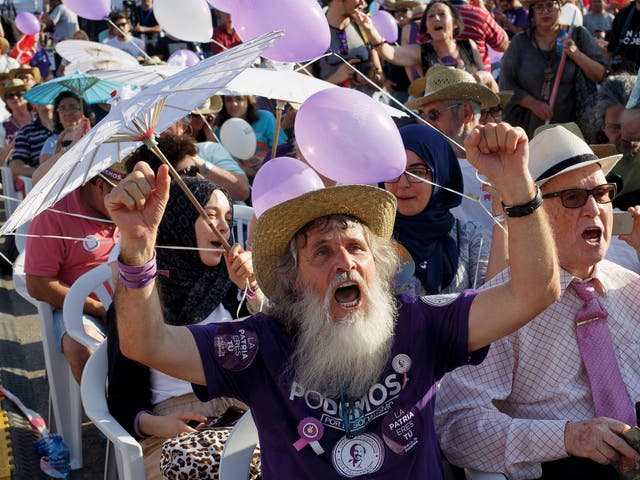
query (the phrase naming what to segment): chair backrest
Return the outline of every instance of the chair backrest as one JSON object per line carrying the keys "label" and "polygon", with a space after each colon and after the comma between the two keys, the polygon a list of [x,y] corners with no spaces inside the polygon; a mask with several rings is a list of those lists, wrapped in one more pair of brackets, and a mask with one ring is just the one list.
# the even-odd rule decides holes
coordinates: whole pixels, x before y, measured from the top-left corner
{"label": "chair backrest", "polygon": [[258,443],[258,433],[250,411],[247,411],[238,421],[228,437],[221,455],[219,469],[219,480],[246,480],[248,476],[249,468],[255,447]]}
{"label": "chair backrest", "polygon": [[234,240],[244,248],[246,248],[246,243],[250,235],[249,227],[254,214],[253,208],[245,205],[233,205],[234,215],[234,224],[233,228]]}
{"label": "chair backrest", "polygon": [[146,478],[144,463],[141,446],[113,417],[109,412],[106,399],[106,383],[108,362],[107,353],[107,341],[99,345],[86,364],[83,372],[81,384],[81,392],[82,402],[87,416],[114,446],[118,476],[119,480],[137,480]]}
{"label": "chair backrest", "polygon": [[[105,263],[90,270],[78,278],[73,284],[65,297],[63,308],[63,315],[66,331],[71,337],[83,345],[91,349],[95,349],[100,342],[86,334],[83,323],[83,309],[86,298],[93,292],[107,309],[112,301],[111,294],[113,288],[111,264]],[[105,283],[110,285],[111,292],[106,288]]]}
{"label": "chair backrest", "polygon": [[24,268],[25,252],[21,250],[13,265],[13,278],[14,288],[19,295],[32,304],[37,307],[37,305],[39,302],[29,295],[27,289]]}
{"label": "chair backrest", "polygon": [[3,195],[9,198],[4,198],[5,213],[7,219],[16,209],[22,199],[22,194],[16,191],[14,186],[13,175],[11,169],[8,165],[2,165],[0,168],[1,179],[3,192]]}

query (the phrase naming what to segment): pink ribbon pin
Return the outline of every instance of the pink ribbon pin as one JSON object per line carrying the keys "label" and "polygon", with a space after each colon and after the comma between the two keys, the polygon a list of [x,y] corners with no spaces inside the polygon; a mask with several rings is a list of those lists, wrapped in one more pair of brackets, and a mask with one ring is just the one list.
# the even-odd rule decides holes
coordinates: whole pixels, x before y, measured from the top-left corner
{"label": "pink ribbon pin", "polygon": [[324,427],[320,421],[311,417],[307,417],[300,421],[297,429],[300,436],[300,438],[293,444],[297,451],[299,451],[309,444],[317,455],[322,455],[324,452],[319,442],[324,433]]}

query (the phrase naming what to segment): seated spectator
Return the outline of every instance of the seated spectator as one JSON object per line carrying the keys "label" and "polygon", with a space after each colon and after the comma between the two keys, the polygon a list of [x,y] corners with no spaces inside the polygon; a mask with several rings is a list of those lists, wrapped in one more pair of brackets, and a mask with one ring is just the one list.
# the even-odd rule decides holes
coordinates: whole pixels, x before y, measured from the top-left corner
{"label": "seated spectator", "polygon": [[614,207],[624,210],[631,206],[640,205],[640,167],[638,163],[640,159],[640,139],[630,140],[623,139],[621,130],[622,116],[637,76],[625,73],[609,76],[602,84],[598,92],[597,119],[601,128],[610,144],[614,144],[618,154],[623,154],[622,158],[611,171],[622,178],[622,186],[613,203]]}
{"label": "seated spectator", "polygon": [[53,105],[49,105],[33,104],[33,108],[37,114],[37,118],[32,122],[20,129],[15,136],[14,149],[9,164],[15,177],[21,175],[31,177],[39,165],[40,159],[40,153],[45,142],[53,133]]}
{"label": "seated spectator", "polygon": [[500,97],[485,86],[476,82],[472,75],[460,69],[442,66],[433,66],[426,77],[419,79],[410,84],[409,93],[415,98],[404,104],[409,108],[420,111],[423,118],[448,138],[456,154],[462,172],[465,197],[460,206],[455,208],[452,213],[460,220],[472,221],[484,227],[486,231],[491,231],[494,225],[491,213],[491,195],[482,189],[482,185],[476,174],[476,168],[471,165],[467,159],[465,150],[461,147],[465,140],[480,123],[482,110],[490,109],[500,103]]}
{"label": "seated spectator", "polygon": [[128,53],[136,58],[143,57],[145,56],[146,48],[145,44],[142,40],[131,35],[131,25],[127,16],[122,11],[116,11],[111,13],[110,18],[117,28],[111,26],[109,27],[110,37],[105,43]]}
{"label": "seated spectator", "polygon": [[23,95],[29,88],[22,80],[16,79],[9,79],[0,90],[0,97],[11,115],[0,125],[0,143],[2,164],[10,154],[13,148],[13,144],[16,134],[21,128],[34,121],[35,116],[28,102],[24,99]]}
{"label": "seated spectator", "polygon": [[[109,363],[108,405],[111,413],[132,435],[141,440],[148,478],[160,478],[160,455],[163,441],[184,432],[195,432],[188,422],[200,423],[210,416],[221,415],[231,405],[244,405],[229,399],[217,399],[202,404],[193,393],[190,384],[128,359],[120,352],[114,307],[109,310],[107,335]],[[250,252],[244,252],[237,243],[229,254],[213,250],[178,250],[167,248],[157,248],[156,258],[159,270],[167,270],[167,275],[159,275],[156,282],[160,283],[164,320],[169,325],[201,325],[231,321],[239,313],[239,292],[256,286]],[[157,245],[221,249],[221,245],[177,184],[173,181],[168,201],[158,232]],[[185,178],[185,183],[223,236],[228,240],[233,219],[232,201],[224,189],[204,179]],[[253,312],[258,311],[263,300],[262,293],[249,291],[246,307]],[[244,306],[240,311],[241,317],[248,313]]]}
{"label": "seated spectator", "polygon": [[[255,133],[257,142],[256,152],[253,157],[247,160],[238,159],[238,162],[248,177],[253,178],[265,159],[270,155],[276,131],[276,120],[274,115],[270,111],[258,109],[255,96],[250,95],[243,96],[223,96],[223,107],[218,116],[218,124],[221,126],[224,122],[230,118],[241,118],[247,121],[252,127]],[[277,145],[282,145],[289,139],[281,127],[279,133]]]}
{"label": "seated spectator", "polygon": [[[562,37],[563,28],[559,22],[561,3],[557,0],[530,0],[523,3],[530,7],[530,26],[526,31],[516,35],[503,57],[499,84],[501,90],[514,90],[514,96],[505,109],[504,115],[505,121],[524,128],[529,138],[533,138],[534,130],[546,122],[555,123],[576,122],[589,139],[589,118],[579,118],[581,112],[586,112],[588,106],[583,103],[586,99],[577,93],[577,79],[580,74],[587,82],[598,83],[604,79],[606,60],[592,35],[582,26],[575,27],[572,37]],[[556,46],[560,41],[567,57],[554,106],[550,106],[551,95],[562,52],[557,50]]]}
{"label": "seated spectator", "polygon": [[[233,158],[222,155],[220,150],[213,148],[206,148],[208,153],[213,152],[218,157],[212,162],[204,160],[199,154],[199,147],[190,136],[183,134],[182,135],[166,132],[158,137],[158,146],[173,166],[181,176],[205,178],[225,188],[235,201],[243,201],[248,199],[250,191],[247,176],[242,172]],[[137,162],[144,161],[150,165],[155,172],[163,162],[144,145],[139,150],[126,161],[127,171],[131,172]],[[233,164],[236,166],[229,170],[225,168]]]}
{"label": "seated spectator", "polygon": [[[397,198],[397,210],[394,228],[394,238],[409,251],[415,265],[415,272],[410,281],[396,288],[396,292],[414,296],[461,292],[466,289],[479,287],[484,282],[491,240],[491,235],[472,222],[457,221],[450,210],[461,204],[462,197],[456,193],[463,190],[462,174],[455,154],[443,136],[432,128],[422,125],[410,125],[399,128],[407,156],[406,172],[393,180],[384,183],[385,188]],[[424,178],[429,184],[419,180]]]}
{"label": "seated spectator", "polygon": [[[511,479],[540,478],[596,480],[621,478],[612,464],[619,461],[640,461],[640,454],[618,436],[637,421],[633,404],[640,396],[640,358],[637,353],[640,336],[637,319],[640,276],[604,259],[611,239],[612,203],[616,193],[616,184],[608,184],[605,177],[619,159],[620,155],[598,159],[584,142],[560,125],[537,134],[531,142],[529,168],[545,199],[542,206],[550,221],[561,268],[561,297],[529,323],[514,333],[493,343],[485,362],[476,369],[463,368],[444,377],[436,400],[436,427],[445,456],[454,464],[483,471],[502,472]],[[505,270],[490,283],[500,283],[510,277]]]}
{"label": "seated spectator", "polygon": [[[82,371],[91,351],[66,334],[61,310],[67,293],[78,277],[95,267],[107,261],[110,253],[118,238],[118,230],[110,220],[104,205],[104,197],[125,175],[123,164],[116,164],[98,175],[60,200],[50,209],[43,212],[34,218],[29,225],[25,259],[26,288],[33,298],[50,304],[54,310],[53,321],[59,345],[69,363],[74,378],[80,383]],[[85,317],[85,332],[96,339],[103,339],[105,308],[96,298],[87,297],[83,311],[94,318]],[[50,238],[58,236],[63,238]]]}
{"label": "seated spectator", "polygon": [[91,121],[92,115],[90,111],[78,96],[74,93],[70,91],[63,91],[55,98],[53,106],[53,121],[54,133],[48,137],[44,143],[40,152],[40,158],[39,163],[42,164],[49,160],[53,155],[69,149],[73,143],[83,136],[91,127]]}

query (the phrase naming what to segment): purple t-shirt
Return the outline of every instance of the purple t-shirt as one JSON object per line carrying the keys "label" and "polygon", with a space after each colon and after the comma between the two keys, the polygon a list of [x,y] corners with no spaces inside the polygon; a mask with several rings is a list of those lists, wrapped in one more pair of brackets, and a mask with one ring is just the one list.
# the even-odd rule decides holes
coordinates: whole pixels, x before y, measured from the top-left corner
{"label": "purple t-shirt", "polygon": [[366,477],[372,479],[436,479],[442,477],[439,451],[433,421],[435,383],[447,372],[461,365],[481,363],[487,353],[486,348],[469,355],[467,346],[469,309],[477,292],[469,290],[459,294],[414,299],[399,296],[400,308],[389,360],[379,381],[348,412],[352,429],[363,428],[354,438],[347,438],[344,433],[344,418],[340,400],[327,398],[290,380],[283,373],[294,347],[293,341],[271,316],[257,315],[240,322],[189,327],[198,346],[208,386],[193,385],[194,392],[203,401],[220,396],[236,397],[249,405],[259,433],[262,471],[264,480],[277,479]]}

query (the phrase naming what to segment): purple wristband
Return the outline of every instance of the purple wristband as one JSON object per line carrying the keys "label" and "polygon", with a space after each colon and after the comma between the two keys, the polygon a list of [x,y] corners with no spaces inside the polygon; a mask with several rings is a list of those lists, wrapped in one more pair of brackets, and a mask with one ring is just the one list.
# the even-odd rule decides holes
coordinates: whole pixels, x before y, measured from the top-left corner
{"label": "purple wristband", "polygon": [[152,411],[147,410],[143,410],[139,412],[135,415],[134,421],[134,425],[133,423],[135,433],[141,438],[146,438],[149,436],[140,432],[139,427],[139,422],[140,418],[143,413],[147,413],[151,415],[153,415]]}
{"label": "purple wristband", "polygon": [[122,263],[118,257],[117,261],[119,269],[119,281],[121,283],[129,288],[137,289],[146,287],[153,282],[158,272],[156,261],[156,254],[155,250],[152,259],[143,265],[133,266]]}
{"label": "purple wristband", "polygon": [[251,299],[255,299],[256,297],[256,293],[260,288],[258,284],[256,283],[253,287],[249,287],[246,292],[246,294],[247,298]]}

